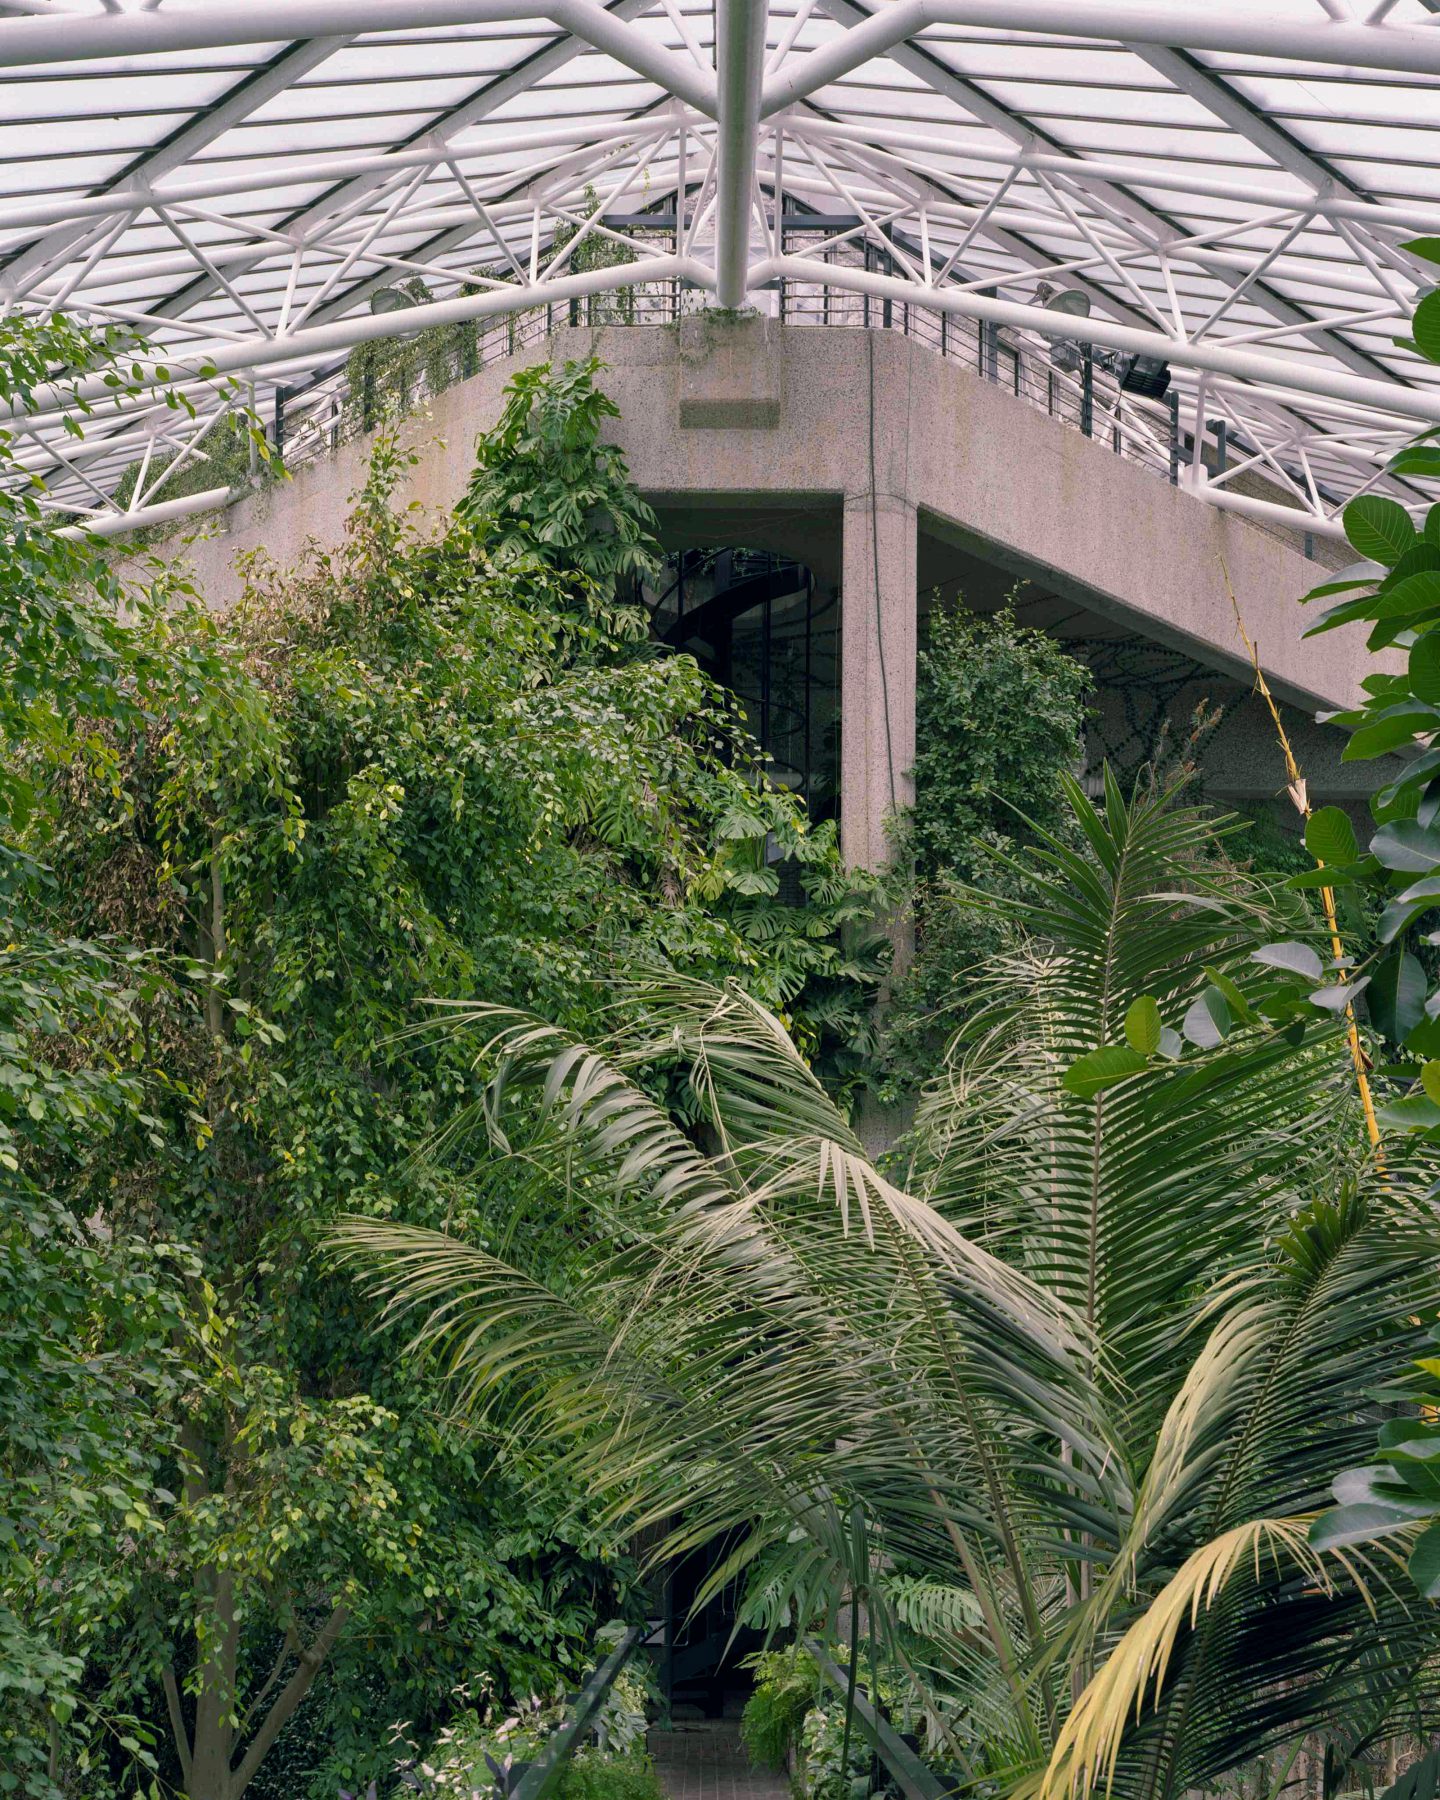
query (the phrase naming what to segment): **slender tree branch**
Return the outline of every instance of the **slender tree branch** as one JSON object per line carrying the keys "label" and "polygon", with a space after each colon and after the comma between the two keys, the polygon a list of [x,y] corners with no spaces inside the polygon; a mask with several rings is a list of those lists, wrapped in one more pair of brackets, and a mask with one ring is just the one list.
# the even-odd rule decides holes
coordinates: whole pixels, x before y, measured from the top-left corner
{"label": "slender tree branch", "polygon": [[234,1776],[230,1800],[239,1800],[283,1727],[301,1703],[342,1632],[349,1616],[349,1608],[342,1603],[336,1605],[326,1622],[307,1649],[302,1652],[297,1668],[281,1691],[245,1753]]}
{"label": "slender tree branch", "polygon": [[254,1698],[249,1704],[237,1730],[237,1736],[243,1739],[273,1688],[286,1664],[300,1647],[293,1627],[285,1631],[280,1651],[270,1673]]}
{"label": "slender tree branch", "polygon": [[189,1737],[185,1727],[179,1691],[173,1668],[168,1665],[162,1670],[162,1680],[172,1732],[174,1738],[183,1778],[188,1786],[191,1775],[192,1755]]}

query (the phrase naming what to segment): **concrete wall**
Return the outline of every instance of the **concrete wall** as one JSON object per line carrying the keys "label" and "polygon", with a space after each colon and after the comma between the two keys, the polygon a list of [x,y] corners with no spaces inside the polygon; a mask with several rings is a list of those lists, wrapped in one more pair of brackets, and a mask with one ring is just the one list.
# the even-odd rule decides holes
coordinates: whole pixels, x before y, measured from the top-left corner
{"label": "concrete wall", "polygon": [[[844,596],[842,814],[847,854],[873,864],[885,856],[884,814],[906,799],[913,750],[917,532],[978,555],[1137,633],[1184,650],[1215,671],[1242,677],[1248,672],[1222,568],[1229,576],[1276,693],[1301,708],[1351,703],[1366,660],[1349,632],[1303,643],[1297,599],[1321,572],[1278,535],[1210,507],[902,335],[752,320],[721,325],[702,314],[676,327],[559,330],[551,354],[560,359],[597,353],[610,365],[603,383],[622,411],[612,430],[640,487],[660,508],[673,536],[703,526],[695,541],[767,542],[765,530],[738,531],[749,517],[769,519],[769,542],[811,531],[822,514],[843,520],[835,570]],[[232,507],[214,536],[191,550],[202,591],[220,606],[235,594],[234,554],[260,545],[283,562],[312,538],[333,544],[366,460],[363,440],[299,471],[294,481]],[[405,435],[427,446],[405,494],[428,509],[447,509],[465,487],[475,434],[495,420],[504,383],[537,355],[531,350],[441,394]]]}

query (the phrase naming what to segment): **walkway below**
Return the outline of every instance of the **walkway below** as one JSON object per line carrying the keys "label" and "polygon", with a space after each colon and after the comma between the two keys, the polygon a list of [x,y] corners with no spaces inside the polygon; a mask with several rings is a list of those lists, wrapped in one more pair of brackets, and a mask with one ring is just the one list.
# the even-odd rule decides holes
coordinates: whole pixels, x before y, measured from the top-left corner
{"label": "walkway below", "polygon": [[647,1744],[667,1800],[790,1800],[791,1787],[785,1773],[753,1766],[740,1738],[738,1721],[725,1719],[678,1724],[668,1730],[651,1730]]}

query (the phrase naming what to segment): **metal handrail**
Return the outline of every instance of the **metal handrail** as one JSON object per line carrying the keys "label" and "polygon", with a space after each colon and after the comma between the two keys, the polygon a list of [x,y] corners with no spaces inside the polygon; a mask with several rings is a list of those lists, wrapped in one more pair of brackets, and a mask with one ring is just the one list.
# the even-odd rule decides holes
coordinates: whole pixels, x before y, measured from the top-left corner
{"label": "metal handrail", "polygon": [[[1048,346],[1035,346],[976,321],[954,317],[919,304],[882,302],[850,290],[809,283],[780,285],[777,313],[780,321],[899,332],[972,369],[983,379],[1008,388],[1026,404],[1075,427],[1116,454],[1174,483],[1184,454],[1173,406],[1135,399],[1087,354],[1076,372],[1055,364]],[[399,396],[403,412],[488,366],[543,343],[555,329],[565,326],[668,326],[703,308],[707,296],[669,280],[616,293],[538,307],[499,319],[477,331],[453,351],[454,369],[434,387],[418,369],[412,386]],[[344,364],[277,398],[275,432],[289,470],[334,452],[340,442],[369,428],[379,417],[357,407]]]}
{"label": "metal handrail", "polygon": [[[881,1713],[858,1683],[853,1693],[853,1714],[862,1734],[891,1775],[905,1800],[948,1800],[951,1788],[928,1767]],[[850,1696],[849,1676],[813,1641],[808,1646],[824,1678],[843,1695]]]}
{"label": "metal handrail", "polygon": [[509,1792],[509,1800],[544,1800],[559,1781],[565,1766],[617,1678],[636,1649],[652,1636],[655,1628],[650,1624],[630,1627],[610,1655],[594,1669],[579,1691],[566,1721],[553,1732],[536,1759]]}

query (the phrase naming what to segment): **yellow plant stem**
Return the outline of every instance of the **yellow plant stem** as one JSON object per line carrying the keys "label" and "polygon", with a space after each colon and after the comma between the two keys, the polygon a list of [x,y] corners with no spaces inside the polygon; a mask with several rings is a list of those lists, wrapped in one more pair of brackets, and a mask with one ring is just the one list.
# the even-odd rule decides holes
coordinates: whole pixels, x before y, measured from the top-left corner
{"label": "yellow plant stem", "polygon": [[[1312,813],[1307,786],[1296,759],[1278,707],[1264,675],[1255,644],[1246,629],[1237,596],[1223,558],[1219,561],[1240,635],[1254,670],[1256,689],[1268,708],[1285,763],[1290,799],[1307,823]],[[1345,1011],[1349,1046],[1369,1139],[1379,1167],[1384,1170],[1384,1158],[1364,1051],[1361,1043],[1353,1005],[1347,1004]],[[1323,915],[1331,941],[1332,955],[1339,973],[1342,969],[1344,954],[1333,890],[1328,884],[1319,890]],[[1316,867],[1324,870],[1324,861],[1316,855]]]}

